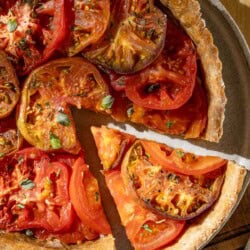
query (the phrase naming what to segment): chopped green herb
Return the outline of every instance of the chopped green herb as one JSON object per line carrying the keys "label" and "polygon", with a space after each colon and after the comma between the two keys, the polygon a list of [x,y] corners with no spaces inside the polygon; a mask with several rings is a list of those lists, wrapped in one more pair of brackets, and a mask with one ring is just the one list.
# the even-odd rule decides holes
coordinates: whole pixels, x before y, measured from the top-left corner
{"label": "chopped green herb", "polygon": [[101,106],[105,109],[111,109],[114,102],[114,97],[113,97],[110,95],[107,96],[102,99],[102,101]]}
{"label": "chopped green herb", "polygon": [[99,193],[97,192],[95,192],[95,200],[98,201],[99,199]]}
{"label": "chopped green herb", "polygon": [[27,43],[25,38],[21,38],[18,43],[18,47],[22,50],[26,50],[28,47]]}
{"label": "chopped green herb", "polygon": [[28,228],[25,232],[26,235],[30,237],[33,236],[33,232],[29,229]]}
{"label": "chopped green herb", "polygon": [[52,133],[50,135],[50,143],[53,149],[57,149],[61,148],[61,144],[60,140],[57,136]]}
{"label": "chopped green herb", "polygon": [[156,91],[160,88],[160,84],[156,83],[155,84],[151,84],[145,87],[147,88],[145,89],[146,91],[146,93],[151,93]]}
{"label": "chopped green herb", "polygon": [[26,208],[25,207],[25,205],[21,204],[17,204],[18,207],[22,209]]}
{"label": "chopped green herb", "polygon": [[56,118],[57,123],[58,123],[64,126],[70,126],[71,123],[69,119],[68,115],[60,111],[57,115]]}
{"label": "chopped green herb", "polygon": [[150,158],[150,154],[146,152],[145,155],[148,159]]}
{"label": "chopped green herb", "polygon": [[184,153],[182,150],[177,149],[176,152],[176,153],[179,158],[183,158],[185,154]]}
{"label": "chopped green herb", "polygon": [[28,190],[29,189],[33,189],[35,186],[34,182],[32,180],[28,179],[25,179],[21,181],[20,186],[24,189]]}
{"label": "chopped green herb", "polygon": [[130,117],[133,115],[134,111],[133,107],[129,107],[131,108],[128,108],[127,112],[127,116]]}
{"label": "chopped green herb", "polygon": [[173,121],[168,121],[166,124],[167,128],[169,129],[173,126],[175,122]]}
{"label": "chopped green herb", "polygon": [[10,19],[7,24],[7,27],[8,31],[12,33],[13,32],[16,30],[18,25],[16,20],[14,19]]}
{"label": "chopped green herb", "polygon": [[5,156],[5,153],[1,152],[0,153],[0,158]]}
{"label": "chopped green herb", "polygon": [[147,231],[151,233],[154,231],[147,225],[149,224],[143,224],[142,227],[143,228]]}

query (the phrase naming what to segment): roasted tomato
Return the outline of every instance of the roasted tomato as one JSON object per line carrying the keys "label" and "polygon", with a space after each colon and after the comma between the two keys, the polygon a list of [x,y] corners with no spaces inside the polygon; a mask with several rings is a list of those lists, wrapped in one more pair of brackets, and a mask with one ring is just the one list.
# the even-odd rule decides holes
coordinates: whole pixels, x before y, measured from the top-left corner
{"label": "roasted tomato", "polygon": [[113,197],[120,215],[122,223],[126,230],[127,235],[135,249],[147,250],[151,250],[158,249],[165,246],[175,240],[180,234],[184,228],[185,222],[181,221],[175,221],[171,219],[166,218],[158,214],[154,213],[148,209],[143,207],[138,200],[133,194],[133,190],[128,190],[124,184],[119,169],[111,172],[105,172],[105,176],[107,185]]}
{"label": "roasted tomato", "polygon": [[138,71],[144,68],[156,59],[163,48],[166,31],[166,17],[159,9],[155,7],[152,0],[122,0],[120,1],[113,1],[110,25],[101,40],[87,50],[84,54],[86,58],[93,62],[106,68],[110,68],[119,73],[130,73]]}
{"label": "roasted tomato", "polygon": [[70,201],[69,190],[68,191],[70,173],[68,166],[59,162],[52,161],[48,155],[37,149],[33,148],[27,148],[16,153],[11,157],[5,157],[1,162],[1,175],[0,179],[1,201],[0,224],[1,229],[6,229],[9,231],[18,231],[33,228],[43,228],[50,232],[58,232],[66,230],[71,227],[73,221],[74,213],[73,207]]}
{"label": "roasted tomato", "polygon": [[106,84],[97,70],[93,65],[80,58],[67,58],[53,61],[33,71],[25,83],[22,93],[19,116],[17,121],[18,127],[26,140],[31,144],[43,150],[62,150],[77,154],[80,149],[80,145],[77,139],[75,127],[70,110],[69,105],[73,105],[80,109],[82,107],[94,110],[109,112],[112,102],[112,98],[109,94]]}
{"label": "roasted tomato", "polygon": [[128,149],[132,144],[135,140],[135,137],[131,135],[126,135],[126,136],[118,131],[102,126],[101,128],[93,127],[91,127],[91,131],[93,135],[95,142],[96,145],[98,149],[98,154],[104,169],[105,170],[111,169],[116,167],[120,165],[124,155]]}
{"label": "roasted tomato", "polygon": [[141,107],[159,110],[170,110],[179,108],[189,100],[193,92],[196,80],[197,65],[196,60],[196,49],[191,39],[184,32],[180,27],[178,27],[168,20],[168,25],[165,46],[161,54],[154,63],[144,70],[137,74],[131,76],[127,76],[125,80],[125,88],[126,94],[130,100]]}
{"label": "roasted tomato", "polygon": [[71,201],[78,216],[85,225],[92,229],[100,234],[107,234],[111,233],[110,227],[107,221],[102,208],[101,202],[97,180],[93,177],[88,167],[85,163],[82,158],[79,158],[73,166],[73,171],[70,182],[70,195]]}
{"label": "roasted tomato", "polygon": [[39,64],[46,60],[57,50],[64,40],[67,34],[66,9],[70,7],[70,0],[53,0],[31,1],[24,1],[18,0],[6,13],[0,16],[0,48],[6,51],[16,68],[19,74],[26,74]]}
{"label": "roasted tomato", "polygon": [[[222,165],[215,170],[211,163],[210,158],[203,157],[198,157],[196,162],[193,155],[185,154],[181,151],[172,151],[179,156],[177,157],[184,158],[185,163],[190,161],[190,164],[186,165],[192,169],[192,164],[196,169],[200,162],[201,168],[205,166],[212,171],[200,175],[198,168],[197,174],[189,175],[180,174],[177,172],[173,171],[173,166],[168,167],[165,163],[161,165],[160,160],[154,152],[158,150],[162,150],[153,143],[146,142],[145,144],[139,140],[128,151],[122,164],[122,171],[126,179],[126,175],[128,175],[135,191],[139,198],[146,203],[145,205],[168,217],[181,220],[185,220],[193,218],[197,216],[213,205],[219,196],[224,179],[225,167],[226,162],[221,160]],[[154,159],[158,158],[156,164],[151,158],[151,153],[152,153]],[[178,166],[178,170],[182,168],[184,166]],[[152,150],[146,150],[150,146]],[[170,153],[165,149],[166,154]],[[143,146],[147,144],[147,148]],[[159,154],[161,158],[162,152]],[[206,163],[206,159],[208,159],[208,163]]]}
{"label": "roasted tomato", "polygon": [[0,120],[0,158],[1,158],[5,156],[18,150],[21,146],[23,139],[19,131],[16,126],[16,119],[15,112],[12,112],[9,116],[5,118]]}
{"label": "roasted tomato", "polygon": [[8,60],[6,54],[2,51],[0,51],[0,119],[5,117],[9,115],[13,110],[17,103],[19,99],[20,93],[19,86],[19,82],[17,78],[14,70],[11,64]]}
{"label": "roasted tomato", "polygon": [[106,30],[109,23],[110,13],[110,0],[104,0],[100,1],[96,0],[74,0],[74,13],[75,17],[74,24],[71,31],[71,39],[68,51],[69,56],[72,56],[80,52],[85,48],[90,45],[96,43],[102,36]]}
{"label": "roasted tomato", "polygon": [[136,105],[132,106],[128,114],[128,118],[133,122],[140,123],[149,127],[155,130],[166,133],[176,135],[185,135],[185,138],[196,138],[200,136],[204,130],[206,126],[207,120],[207,103],[205,93],[202,87],[199,82],[197,82],[192,96],[190,100],[185,104],[181,107],[175,110],[170,110],[166,111],[149,109]]}

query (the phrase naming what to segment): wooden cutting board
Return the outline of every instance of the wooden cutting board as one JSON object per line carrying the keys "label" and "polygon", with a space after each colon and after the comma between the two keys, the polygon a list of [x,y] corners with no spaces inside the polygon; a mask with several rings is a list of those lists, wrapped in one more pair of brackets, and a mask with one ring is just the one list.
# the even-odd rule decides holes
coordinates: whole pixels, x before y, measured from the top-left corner
{"label": "wooden cutting board", "polygon": [[[227,223],[222,230],[211,242],[205,249],[208,250],[229,250],[244,249],[247,243],[250,238],[250,186],[249,186],[240,204],[235,212],[231,218]],[[239,0],[221,0],[221,1],[230,13],[234,19],[244,35],[250,47],[250,8],[246,6],[239,3]]]}

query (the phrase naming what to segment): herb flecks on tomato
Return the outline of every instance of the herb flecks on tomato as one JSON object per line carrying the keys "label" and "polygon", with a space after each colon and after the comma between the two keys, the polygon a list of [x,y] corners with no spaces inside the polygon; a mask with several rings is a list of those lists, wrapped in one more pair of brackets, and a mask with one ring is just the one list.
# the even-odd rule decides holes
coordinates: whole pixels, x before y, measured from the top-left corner
{"label": "herb flecks on tomato", "polygon": [[101,75],[94,65],[81,58],[73,57],[75,58],[65,58],[52,61],[38,68],[30,74],[24,85],[21,98],[20,110],[17,121],[18,127],[26,140],[31,144],[43,150],[63,150],[75,154],[79,153],[80,145],[77,138],[75,126],[72,115],[70,110],[70,106],[74,106],[78,108],[84,108],[103,112],[110,113],[113,101],[113,97],[109,95],[109,91],[107,86]]}
{"label": "herb flecks on tomato", "polygon": [[128,175],[135,191],[139,198],[150,208],[168,217],[181,220],[185,220],[193,218],[197,216],[212,206],[219,196],[224,179],[225,167],[226,161],[217,157],[196,156],[189,153],[185,153],[181,150],[172,150],[163,145],[157,143],[144,140],[137,140],[128,151],[122,164],[122,171],[124,175]]}
{"label": "herb flecks on tomato", "polygon": [[144,68],[156,59],[163,47],[166,31],[166,17],[154,4],[152,0],[141,0],[139,1],[125,0],[113,1],[111,8],[111,12],[110,25],[103,37],[99,41],[89,48],[87,50],[84,54],[89,60],[106,68],[110,68],[119,73],[130,73],[138,71]]}
{"label": "herb flecks on tomato", "polygon": [[51,1],[53,0],[35,1],[23,1],[19,0],[4,14],[0,15],[0,48],[6,51],[17,70],[19,74],[23,75],[28,73],[38,65],[47,60],[62,44],[67,34],[67,25],[65,5],[69,6],[70,0],[59,0]]}
{"label": "herb flecks on tomato", "polygon": [[125,88],[126,94],[130,100],[137,105],[146,108],[160,110],[169,110],[176,109],[184,105],[189,100],[192,95],[196,80],[197,66],[196,49],[191,39],[178,27],[168,20],[167,31],[165,46],[160,56],[147,68],[137,74],[125,77]]}

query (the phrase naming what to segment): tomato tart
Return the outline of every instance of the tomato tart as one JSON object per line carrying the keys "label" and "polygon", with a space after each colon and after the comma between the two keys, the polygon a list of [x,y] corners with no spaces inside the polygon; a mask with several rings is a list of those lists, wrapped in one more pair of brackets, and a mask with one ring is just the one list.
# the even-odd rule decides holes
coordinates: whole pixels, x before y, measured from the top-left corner
{"label": "tomato tart", "polygon": [[103,126],[101,128],[93,127],[91,129],[102,165],[107,185],[115,202],[128,238],[135,249],[199,249],[213,234],[225,219],[233,208],[242,186],[246,170],[232,162],[217,157],[207,156],[200,156],[185,152],[181,149],[173,149],[164,144],[143,139],[139,139],[134,136]]}
{"label": "tomato tart", "polygon": [[[105,114],[122,123],[131,122],[162,133],[180,136],[185,139],[196,138],[218,143],[223,133],[223,124],[226,99],[222,74],[222,66],[217,49],[201,15],[199,3],[195,0],[113,0],[9,0],[0,2],[0,202],[0,245],[5,249],[115,249],[114,237],[104,211],[97,181],[92,174],[92,168],[85,163],[84,151],[78,138],[76,125],[70,107],[90,110],[100,115]],[[246,171],[232,162],[217,157],[199,156],[155,142],[143,139],[105,127],[91,127],[102,164],[107,186],[115,202],[128,238],[136,249],[197,249],[210,238],[236,204]]]}

